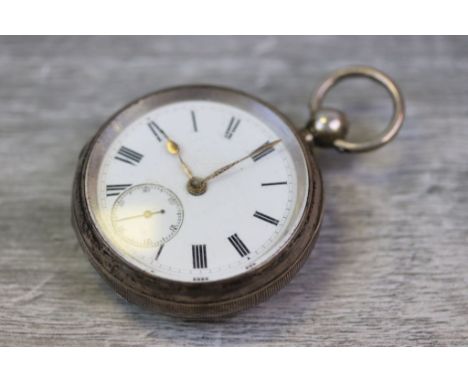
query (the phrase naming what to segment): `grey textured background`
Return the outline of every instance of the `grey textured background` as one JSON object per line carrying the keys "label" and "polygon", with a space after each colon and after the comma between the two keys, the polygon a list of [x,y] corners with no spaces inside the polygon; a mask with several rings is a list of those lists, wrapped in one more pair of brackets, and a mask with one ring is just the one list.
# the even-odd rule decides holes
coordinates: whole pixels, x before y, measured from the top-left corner
{"label": "grey textured background", "polygon": [[[61,37],[37,38],[0,38],[0,345],[468,345],[468,145],[468,38],[295,37],[123,38]],[[105,119],[119,107],[142,94],[171,85],[199,82],[227,85],[247,91],[276,105],[300,127],[308,117],[306,103],[312,90],[327,72],[341,66],[358,63],[373,65],[389,73],[400,84],[407,101],[407,120],[401,133],[392,144],[374,153],[351,156],[321,150],[316,154],[323,171],[326,191],[325,220],[313,259],[309,260],[293,282],[268,302],[219,323],[189,322],[149,313],[118,298],[92,268],[79,248],[70,224],[70,190],[78,152]],[[348,111],[360,137],[382,127],[389,117],[389,101],[384,91],[369,82],[350,81],[332,94],[330,100]]]}

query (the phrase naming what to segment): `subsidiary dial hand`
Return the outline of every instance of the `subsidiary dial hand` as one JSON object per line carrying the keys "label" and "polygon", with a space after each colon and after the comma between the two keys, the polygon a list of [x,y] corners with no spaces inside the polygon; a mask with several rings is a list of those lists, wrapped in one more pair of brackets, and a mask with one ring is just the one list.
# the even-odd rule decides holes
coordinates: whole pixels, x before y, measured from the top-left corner
{"label": "subsidiary dial hand", "polygon": [[122,218],[116,220],[117,222],[134,219],[137,218],[149,218],[157,214],[164,214],[166,210],[162,209],[158,211],[151,211],[147,210],[142,214],[130,216]]}
{"label": "subsidiary dial hand", "polygon": [[203,179],[202,182],[205,183],[214,178],[218,176],[246,159],[256,157],[269,150],[282,141],[280,140],[275,140],[275,141],[265,143],[260,146],[247,155],[220,168],[216,170],[212,173]]}
{"label": "subsidiary dial hand", "polygon": [[166,149],[170,154],[175,155],[177,156],[184,172],[190,180],[194,177],[192,172],[190,168],[183,159],[180,153],[180,149],[179,145],[168,136],[165,131],[160,128],[160,127],[156,125],[156,128],[166,140]]}

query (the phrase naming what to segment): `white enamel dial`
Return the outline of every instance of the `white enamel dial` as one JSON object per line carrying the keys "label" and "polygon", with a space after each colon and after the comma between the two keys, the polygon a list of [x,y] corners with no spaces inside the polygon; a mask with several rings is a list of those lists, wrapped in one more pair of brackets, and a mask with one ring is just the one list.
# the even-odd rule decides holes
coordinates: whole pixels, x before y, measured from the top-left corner
{"label": "white enamel dial", "polygon": [[[150,274],[171,280],[187,282],[207,282],[221,280],[240,275],[269,261],[280,251],[291,237],[302,216],[305,206],[308,184],[306,164],[301,148],[294,135],[287,127],[269,124],[252,113],[227,103],[203,100],[185,100],[154,107],[137,115],[127,124],[117,123],[111,124],[113,139],[105,144],[98,159],[91,157],[91,162],[97,162],[95,180],[87,183],[93,208],[92,215],[105,240],[125,261]],[[206,182],[206,191],[198,195],[191,194],[187,187],[190,176],[202,179],[226,165],[243,158],[244,159]],[[249,155],[267,142],[274,143]],[[172,143],[176,143],[180,157],[176,156]]]}

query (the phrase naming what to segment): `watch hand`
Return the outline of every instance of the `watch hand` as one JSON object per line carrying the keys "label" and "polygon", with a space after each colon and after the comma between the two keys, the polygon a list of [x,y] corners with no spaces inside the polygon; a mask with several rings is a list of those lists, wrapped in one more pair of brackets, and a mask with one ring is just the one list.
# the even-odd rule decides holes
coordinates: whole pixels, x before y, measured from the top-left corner
{"label": "watch hand", "polygon": [[222,167],[216,170],[202,180],[203,184],[210,180],[218,176],[246,159],[256,156],[270,149],[282,141],[280,140],[274,140],[276,141],[264,143],[260,146],[247,155]]}
{"label": "watch hand", "polygon": [[180,149],[178,144],[170,138],[169,137],[163,129],[156,125],[156,128],[166,140],[166,149],[170,154],[175,155],[177,156],[181,165],[183,170],[190,180],[193,178],[193,174],[190,168],[183,159],[180,153]]}
{"label": "watch hand", "polygon": [[193,174],[190,168],[183,159],[180,153],[180,150],[178,144],[171,140],[168,140],[166,144],[166,148],[168,152],[172,154],[177,156],[181,165],[183,170],[189,179],[193,179]]}
{"label": "watch hand", "polygon": [[158,211],[151,211],[147,210],[142,214],[130,216],[122,218],[115,220],[116,221],[123,221],[138,218],[145,217],[143,218],[148,218],[152,217],[152,216],[160,213],[164,215],[165,211],[166,210],[162,209]]}

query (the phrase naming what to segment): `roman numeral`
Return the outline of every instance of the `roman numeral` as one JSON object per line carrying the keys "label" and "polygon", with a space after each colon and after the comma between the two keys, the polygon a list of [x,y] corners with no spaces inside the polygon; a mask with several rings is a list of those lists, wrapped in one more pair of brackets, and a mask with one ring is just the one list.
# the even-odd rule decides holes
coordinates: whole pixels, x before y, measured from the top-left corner
{"label": "roman numeral", "polygon": [[252,215],[255,217],[259,219],[274,225],[278,225],[279,221],[279,220],[276,219],[264,214],[257,211]]}
{"label": "roman numeral", "polygon": [[132,185],[130,184],[118,184],[116,185],[107,185],[106,188],[106,195],[107,197],[116,196],[126,189]]}
{"label": "roman numeral", "polygon": [[123,146],[119,149],[118,154],[115,158],[116,159],[134,166],[134,165],[139,163],[143,157],[143,155],[124,146]]}
{"label": "roman numeral", "polygon": [[225,132],[224,137],[230,140],[237,129],[241,121],[239,120],[241,119],[237,119],[234,117],[232,117]]}
{"label": "roman numeral", "polygon": [[195,113],[194,111],[191,111],[191,116],[192,120],[193,128],[195,132],[199,132],[198,131],[197,123]]}
{"label": "roman numeral", "polygon": [[196,269],[207,268],[207,261],[206,246],[207,245],[204,244],[200,245],[192,245],[192,252],[193,268]]}
{"label": "roman numeral", "polygon": [[[253,161],[257,161],[269,154],[275,151],[274,147],[267,147],[265,149],[255,153],[252,157]],[[266,144],[268,143],[270,142],[266,142]]]}
{"label": "roman numeral", "polygon": [[283,181],[279,182],[275,182],[267,183],[262,183],[261,186],[271,186],[282,185],[286,185],[287,183],[287,181]]}
{"label": "roman numeral", "polygon": [[237,234],[234,234],[228,237],[229,242],[233,245],[233,246],[242,258],[251,253],[250,252],[249,250],[246,246],[238,236]]}
{"label": "roman numeral", "polygon": [[151,122],[148,122],[148,126],[151,131],[158,141],[158,142],[162,142],[162,140],[160,134],[160,129],[158,125],[153,121],[149,121]]}
{"label": "roman numeral", "polygon": [[159,258],[164,247],[164,244],[160,246],[155,257],[156,262]]}

